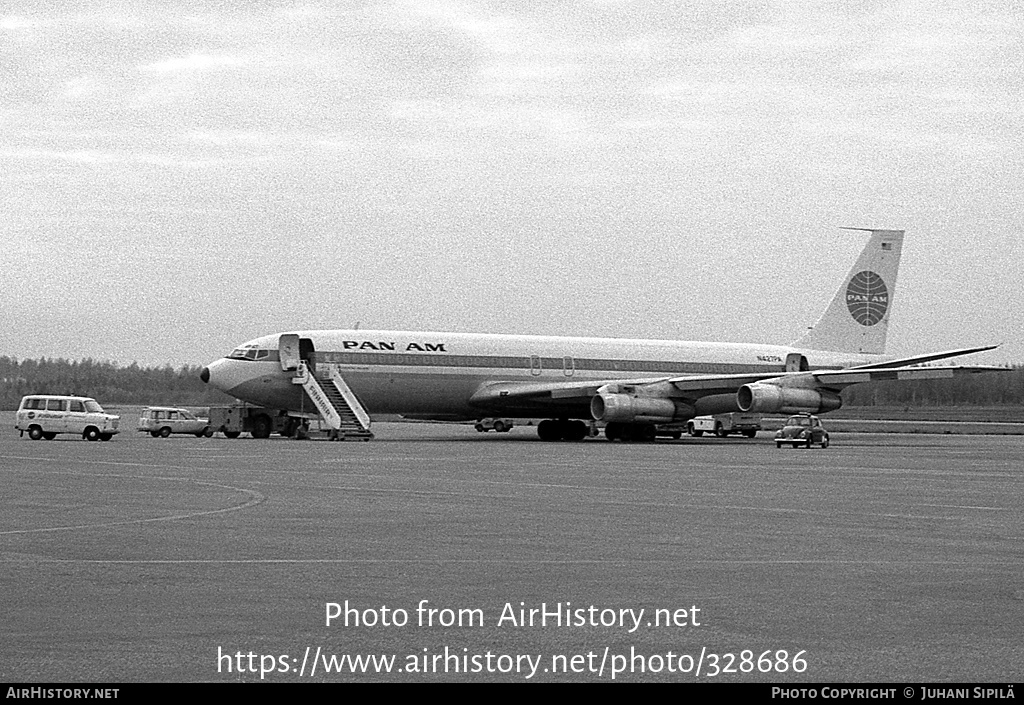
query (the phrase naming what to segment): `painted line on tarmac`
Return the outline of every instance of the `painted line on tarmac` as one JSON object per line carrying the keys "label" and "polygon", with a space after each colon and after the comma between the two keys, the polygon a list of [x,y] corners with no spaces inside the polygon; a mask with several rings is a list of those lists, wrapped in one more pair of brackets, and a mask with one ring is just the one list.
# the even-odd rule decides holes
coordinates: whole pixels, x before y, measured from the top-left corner
{"label": "painted line on tarmac", "polygon": [[[53,463],[58,460],[83,464],[100,465],[108,465],[122,467],[163,469],[186,470],[218,470],[218,467],[204,467],[193,465],[170,464],[164,463],[147,463],[120,461],[83,459],[79,458],[71,459],[60,459],[44,457],[4,456],[3,460],[17,460],[36,461]],[[19,469],[18,472],[31,472],[54,473],[68,472],[86,477],[92,476],[80,472],[60,470],[29,470]]]}
{"label": "painted line on tarmac", "polygon": [[191,478],[132,476],[120,475],[87,475],[84,477],[114,477],[122,479],[160,480],[169,481],[181,481],[244,493],[249,496],[249,500],[243,503],[224,508],[141,519],[55,527],[4,531],[0,531],[0,536],[54,532],[131,525],[188,519],[204,516],[221,514],[238,511],[254,506],[265,500],[265,495],[253,490],[215,483],[195,480]]}
{"label": "painted line on tarmac", "polygon": [[[837,514],[833,510],[704,503],[681,503],[658,501],[646,501],[642,498],[599,499],[591,498],[586,504],[597,506],[643,507],[669,509],[707,511],[745,511],[769,514],[790,514],[833,517]],[[160,479],[192,482],[259,495],[257,500],[227,509],[148,519],[100,524],[0,532],[0,536],[13,534],[69,530],[182,519],[242,509],[262,502],[266,497],[256,491],[185,478],[154,477],[131,475],[92,474],[65,470],[28,470],[33,473],[73,475],[84,478],[113,477],[131,479]],[[526,495],[447,491],[410,488],[380,487],[365,487],[354,485],[321,484],[309,489],[337,491],[374,496],[406,496],[504,500],[525,502],[537,500],[535,496]],[[531,489],[637,493],[636,488],[533,483],[518,484],[511,482],[435,478],[431,480],[458,485],[479,484],[513,488],[524,487]],[[853,511],[844,511],[841,515],[859,517],[877,517],[893,519],[943,521],[961,521],[962,517],[939,515],[926,515]],[[98,464],[123,465],[135,467],[186,469],[180,466],[164,465],[149,465],[111,461],[86,461]],[[423,480],[409,477],[396,478],[384,475],[360,475],[355,476],[370,479]],[[661,494],[676,494],[692,496],[694,492],[671,490]],[[253,480],[253,484],[278,486],[276,482]],[[283,471],[268,471],[279,475]]]}
{"label": "painted line on tarmac", "polygon": [[[962,505],[930,504],[923,504],[920,506],[958,509],[978,510],[1001,511],[1010,511],[1011,508],[1005,507],[980,506]],[[1019,508],[1014,508],[1014,511],[1019,511]]]}
{"label": "painted line on tarmac", "polygon": [[[746,511],[774,514],[794,514],[814,516],[836,516],[832,510],[703,503],[682,503],[650,501],[625,497],[620,499],[590,499],[588,505],[635,506],[676,509]],[[187,478],[166,478],[130,475],[105,475],[63,470],[28,470],[27,472],[47,474],[68,474],[87,478],[114,477],[134,479],[160,479],[188,481],[260,495],[258,500],[231,508],[177,516],[103,524],[18,531],[0,532],[0,536],[4,535],[37,531],[53,531],[182,519],[245,508],[263,501],[266,497],[256,491],[204,482]],[[531,501],[537,497],[477,492],[471,493],[413,488],[367,487],[323,483],[309,489],[339,491],[369,495],[398,495],[452,497],[471,499],[491,499]],[[435,477],[426,481],[457,485],[479,485],[527,489],[638,493],[635,487],[606,487],[585,485],[485,480]],[[843,515],[915,520],[959,521],[961,517],[891,513],[845,511]],[[142,468],[189,470],[204,469],[170,464],[151,464],[104,460],[78,460],[84,463]],[[354,473],[343,477],[395,481],[425,481],[423,477],[378,474]],[[695,494],[714,494],[699,490],[668,490],[661,493],[691,496]],[[295,475],[290,471],[264,470],[261,474],[282,475]],[[301,473],[323,476],[325,471],[314,470]],[[268,481],[253,480],[253,484],[278,485]],[[921,505],[926,506],[947,507],[951,505]],[[42,458],[22,458],[28,460],[42,460]],[[995,508],[976,507],[983,510]]]}
{"label": "painted line on tarmac", "polygon": [[[251,565],[335,564],[346,565],[478,565],[482,564],[507,565],[613,565],[628,567],[637,561],[617,559],[489,559],[485,558],[457,559],[440,558],[434,559],[315,559],[258,559],[68,559],[19,556],[5,556],[0,559],[0,563],[24,562],[70,564],[120,564],[135,565],[158,564],[181,565],[230,565],[234,564]],[[977,563],[951,564],[949,560],[942,559],[921,561],[887,560],[777,559],[691,559],[688,563],[715,566],[758,565],[848,565],[912,567],[917,566],[941,566],[964,570],[976,570],[979,565],[994,566],[1019,567],[1019,561],[1012,560]],[[642,558],[644,564],[654,563],[677,564],[677,559]]]}

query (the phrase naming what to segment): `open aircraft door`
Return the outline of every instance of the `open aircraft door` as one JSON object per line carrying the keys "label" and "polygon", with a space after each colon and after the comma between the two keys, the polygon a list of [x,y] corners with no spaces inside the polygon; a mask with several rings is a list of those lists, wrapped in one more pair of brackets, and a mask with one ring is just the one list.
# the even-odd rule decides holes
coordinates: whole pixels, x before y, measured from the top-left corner
{"label": "open aircraft door", "polygon": [[809,365],[806,357],[799,353],[791,353],[786,356],[786,372],[794,372],[809,371]]}
{"label": "open aircraft door", "polygon": [[296,334],[282,334],[279,339],[279,346],[280,362],[281,366],[284,371],[293,371],[298,368],[300,360],[300,349],[299,336]]}

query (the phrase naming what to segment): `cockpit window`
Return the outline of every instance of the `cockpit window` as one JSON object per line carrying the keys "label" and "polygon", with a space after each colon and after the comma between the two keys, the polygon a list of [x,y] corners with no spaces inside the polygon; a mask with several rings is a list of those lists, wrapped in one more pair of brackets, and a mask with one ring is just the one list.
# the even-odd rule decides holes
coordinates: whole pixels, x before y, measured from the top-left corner
{"label": "cockpit window", "polygon": [[254,345],[245,345],[234,350],[226,357],[229,359],[252,360],[262,360],[270,357],[270,351],[265,349],[260,349]]}

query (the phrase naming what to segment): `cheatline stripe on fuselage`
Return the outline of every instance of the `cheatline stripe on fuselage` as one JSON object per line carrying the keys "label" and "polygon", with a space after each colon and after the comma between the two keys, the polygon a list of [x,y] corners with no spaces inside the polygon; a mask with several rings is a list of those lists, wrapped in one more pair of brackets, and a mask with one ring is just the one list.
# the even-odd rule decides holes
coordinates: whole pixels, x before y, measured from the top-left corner
{"label": "cheatline stripe on fuselage", "polygon": [[[566,357],[458,355],[430,353],[420,354],[368,352],[339,352],[319,351],[312,354],[316,363],[374,366],[397,366],[519,369],[554,372],[592,371],[684,374],[713,374],[783,372],[785,366],[776,364],[715,363],[614,359]],[[259,362],[279,360],[279,351],[270,351],[270,356],[261,358]],[[843,369],[837,366],[816,369]]]}

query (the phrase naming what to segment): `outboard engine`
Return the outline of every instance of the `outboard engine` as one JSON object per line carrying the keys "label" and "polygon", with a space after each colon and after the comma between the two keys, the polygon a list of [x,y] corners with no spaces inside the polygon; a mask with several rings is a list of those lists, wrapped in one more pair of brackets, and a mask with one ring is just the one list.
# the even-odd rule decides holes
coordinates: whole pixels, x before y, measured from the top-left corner
{"label": "outboard engine", "polygon": [[741,411],[757,413],[822,413],[839,409],[843,403],[838,393],[828,390],[803,388],[762,383],[752,383],[740,387],[737,393],[737,405]]}

